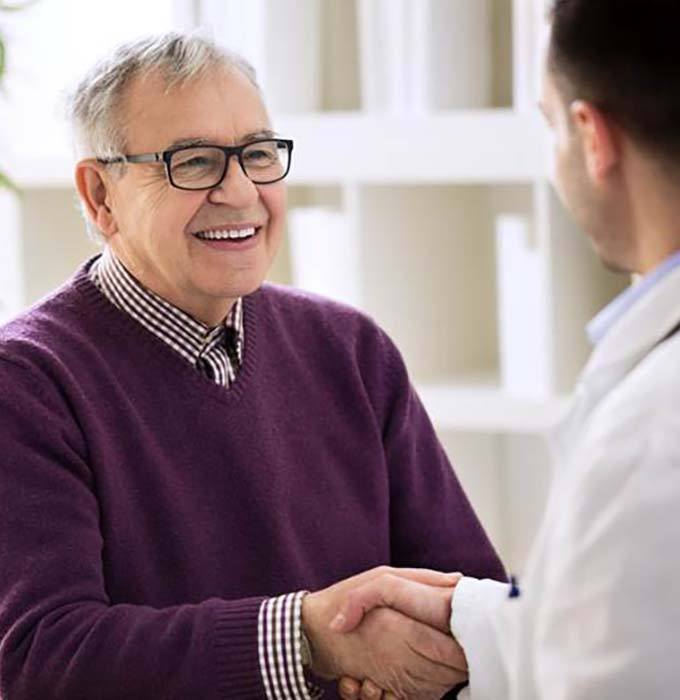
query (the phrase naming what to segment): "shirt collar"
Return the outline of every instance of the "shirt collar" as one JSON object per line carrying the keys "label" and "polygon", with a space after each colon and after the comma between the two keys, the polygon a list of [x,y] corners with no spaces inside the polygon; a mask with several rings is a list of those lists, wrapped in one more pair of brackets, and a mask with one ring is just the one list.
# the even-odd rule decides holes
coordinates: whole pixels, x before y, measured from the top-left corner
{"label": "shirt collar", "polygon": [[161,297],[143,285],[129,272],[108,246],[92,269],[92,274],[101,290],[120,308],[126,311],[153,333],[185,357],[192,365],[196,365],[200,359],[221,343],[229,344],[235,351],[240,361],[244,337],[243,308],[242,298],[237,299],[223,323],[214,327],[209,327],[186,312]]}
{"label": "shirt collar", "polygon": [[594,318],[587,326],[587,332],[592,344],[597,346],[609,331],[626,313],[632,306],[671,272],[680,265],[680,250],[667,258],[653,270],[646,275],[638,282],[620,294],[598,314]]}

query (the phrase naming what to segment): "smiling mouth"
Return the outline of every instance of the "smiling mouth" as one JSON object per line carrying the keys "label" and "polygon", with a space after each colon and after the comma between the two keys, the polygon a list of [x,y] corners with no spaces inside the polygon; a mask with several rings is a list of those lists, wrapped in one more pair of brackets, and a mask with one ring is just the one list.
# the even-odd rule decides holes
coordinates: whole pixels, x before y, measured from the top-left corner
{"label": "smiling mouth", "polygon": [[245,241],[254,237],[259,231],[261,227],[246,227],[248,228],[215,229],[211,229],[203,231],[199,231],[192,234],[195,237],[201,240],[216,241]]}

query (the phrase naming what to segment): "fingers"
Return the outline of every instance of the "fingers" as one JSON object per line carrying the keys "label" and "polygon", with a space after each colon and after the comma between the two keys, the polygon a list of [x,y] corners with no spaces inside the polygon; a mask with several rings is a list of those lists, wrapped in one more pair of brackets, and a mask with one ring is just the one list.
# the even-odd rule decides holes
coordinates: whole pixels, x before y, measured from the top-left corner
{"label": "fingers", "polygon": [[389,607],[413,619],[440,630],[448,633],[451,608],[452,586],[450,582],[447,587],[437,587],[388,573],[380,576],[348,592],[336,616],[331,623],[331,630],[338,632],[349,632],[356,628],[366,614],[377,607]]}
{"label": "fingers", "polygon": [[380,700],[384,697],[382,689],[370,679],[366,679],[363,683],[348,677],[344,677],[339,683],[339,692],[343,700]]}
{"label": "fingers", "polygon": [[345,677],[339,681],[338,690],[340,695],[343,700],[359,700],[362,687],[361,683],[353,678]]}
{"label": "fingers", "polygon": [[386,575],[388,574],[419,583],[432,586],[453,586],[462,578],[462,574],[458,572],[450,573],[446,573],[430,569],[422,568],[402,568],[385,566],[373,569],[371,579]]}
{"label": "fingers", "polygon": [[383,690],[375,684],[369,679],[368,679],[363,682],[361,689],[360,696],[360,700],[381,700],[383,696]]}
{"label": "fingers", "polygon": [[439,586],[450,586],[454,585],[462,578],[462,574],[457,572],[451,573],[446,573],[430,569],[422,568],[394,567],[386,565],[382,565],[366,571],[365,571],[350,578],[341,583],[351,584],[353,587],[362,585],[372,580],[389,574],[428,585]]}
{"label": "fingers", "polygon": [[412,666],[412,672],[417,679],[437,684],[448,689],[468,679],[467,662],[463,651],[459,644],[451,637],[424,625],[413,623],[413,627],[407,644],[411,651],[421,659],[421,663]]}
{"label": "fingers", "polygon": [[[466,678],[466,671],[446,665],[458,660],[462,654],[453,638],[390,609],[382,608],[370,613],[356,634],[335,635],[342,644],[347,646],[348,654],[340,666],[345,674],[353,678],[371,679],[378,688],[389,690],[399,699],[414,698],[429,699],[442,697],[448,690]],[[378,694],[369,682],[362,684],[357,693],[356,682],[343,680],[343,700],[386,700],[382,691]]]}
{"label": "fingers", "polygon": [[443,697],[450,689],[469,679],[467,672],[436,664],[423,658],[420,662],[412,662],[404,672],[408,680],[408,687],[410,691],[406,696],[410,698],[413,693],[423,694],[428,693],[433,694],[437,697]]}
{"label": "fingers", "polygon": [[467,661],[463,649],[453,637],[423,624],[414,624],[409,640],[409,645],[415,653],[439,665],[466,672],[468,668]]}

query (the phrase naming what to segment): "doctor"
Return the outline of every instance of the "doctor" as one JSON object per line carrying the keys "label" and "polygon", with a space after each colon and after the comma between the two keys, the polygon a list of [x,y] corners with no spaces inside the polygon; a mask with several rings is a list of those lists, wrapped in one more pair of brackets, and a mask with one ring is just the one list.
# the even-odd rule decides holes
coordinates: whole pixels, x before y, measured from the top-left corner
{"label": "doctor", "polygon": [[[676,0],[557,0],[552,7],[552,26],[541,106],[555,136],[557,189],[606,266],[626,274],[639,273],[643,278],[597,316],[587,330],[596,348],[577,387],[573,410],[554,439],[558,466],[545,516],[520,590],[490,581],[463,578],[453,590],[418,585],[387,575],[355,590],[340,609],[335,629],[350,630],[372,606],[387,605],[445,630],[449,625],[468,658],[472,700],[619,700],[637,698],[668,700],[680,698],[680,605],[677,594],[680,569],[680,315],[680,43],[677,39],[680,5]],[[357,683],[343,682],[345,698],[379,698],[382,692],[367,680],[360,691]]]}

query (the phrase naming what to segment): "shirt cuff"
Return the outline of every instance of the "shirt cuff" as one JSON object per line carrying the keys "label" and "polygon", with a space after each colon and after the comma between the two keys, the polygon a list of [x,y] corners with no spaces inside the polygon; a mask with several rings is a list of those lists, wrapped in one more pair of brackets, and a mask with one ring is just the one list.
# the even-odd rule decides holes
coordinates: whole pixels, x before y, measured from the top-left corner
{"label": "shirt cuff", "polygon": [[258,637],[260,670],[268,700],[318,700],[324,693],[306,680],[302,663],[301,648],[301,613],[302,599],[307,591],[302,591],[264,600],[259,611]]}
{"label": "shirt cuff", "polygon": [[454,589],[452,602],[451,631],[463,649],[468,662],[470,687],[461,697],[476,700],[493,700],[507,696],[504,690],[504,671],[500,657],[493,620],[496,612],[508,598],[511,589],[509,585],[490,580],[479,580],[465,576],[459,581]]}

